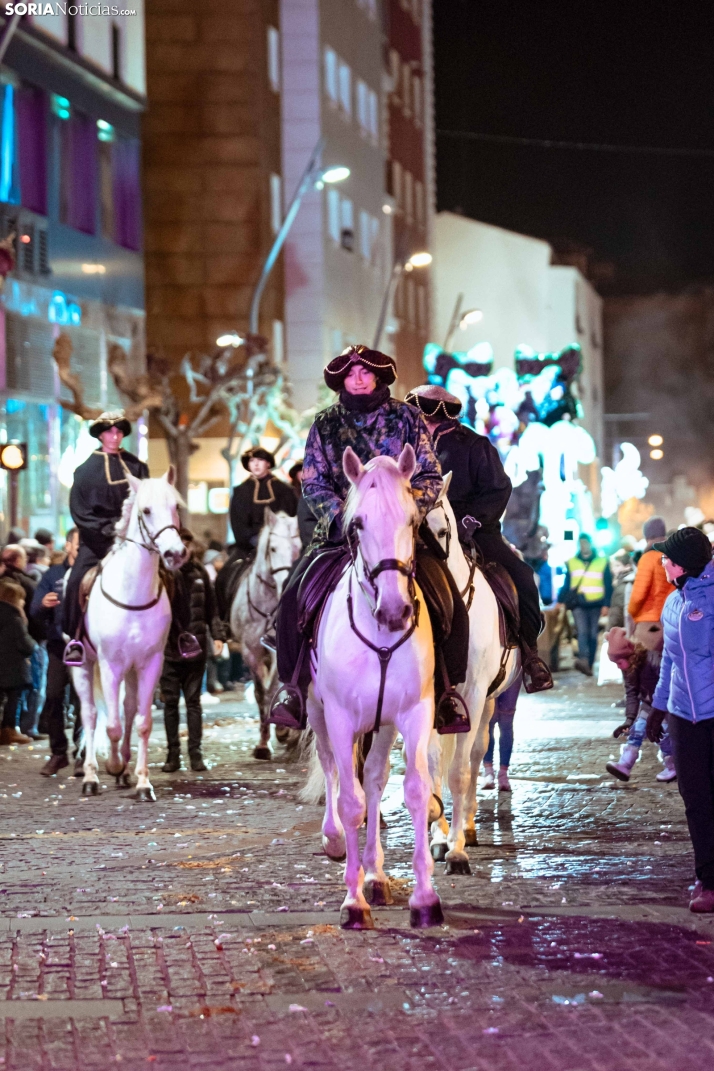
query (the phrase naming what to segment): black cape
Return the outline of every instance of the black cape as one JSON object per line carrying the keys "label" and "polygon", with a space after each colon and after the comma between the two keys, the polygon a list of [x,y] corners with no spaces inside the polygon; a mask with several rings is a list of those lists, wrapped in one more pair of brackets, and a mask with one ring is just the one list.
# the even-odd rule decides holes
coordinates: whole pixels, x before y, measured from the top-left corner
{"label": "black cape", "polygon": [[230,505],[230,520],[236,546],[243,554],[249,554],[254,548],[257,542],[257,538],[264,523],[264,512],[266,505],[275,513],[283,511],[290,516],[296,516],[297,498],[293,488],[271,474],[259,480],[252,476],[234,488]]}
{"label": "black cape", "polygon": [[125,469],[139,479],[149,478],[148,466],[134,455],[124,450],[115,455],[97,450],[75,470],[69,505],[73,520],[79,530],[82,543],[86,544],[99,558],[103,558],[111,547],[114,536],[113,527],[121,516],[123,502],[130,490]]}
{"label": "black cape", "polygon": [[462,519],[469,514],[481,524],[480,532],[488,533],[500,533],[500,519],[505,511],[512,491],[512,484],[504,469],[497,450],[486,437],[455,421],[445,421],[438,426],[433,435],[435,448],[443,474],[452,473],[448,496],[460,528]]}

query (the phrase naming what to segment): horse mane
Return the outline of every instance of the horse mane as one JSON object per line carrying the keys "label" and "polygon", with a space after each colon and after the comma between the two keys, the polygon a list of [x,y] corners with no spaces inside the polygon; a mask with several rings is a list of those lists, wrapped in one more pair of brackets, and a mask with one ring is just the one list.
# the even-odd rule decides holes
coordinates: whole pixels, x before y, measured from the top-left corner
{"label": "horse mane", "polygon": [[[137,496],[137,492],[132,489],[122,504],[122,512],[120,517],[115,526],[115,543],[120,543],[126,539],[131,519],[132,513]],[[185,503],[182,497],[173,485],[167,484],[168,491],[172,496],[177,507],[185,507]]]}
{"label": "horse mane", "polygon": [[401,475],[396,461],[390,457],[378,456],[370,460],[365,467],[365,472],[358,486],[351,484],[343,510],[344,529],[348,528],[353,519],[361,497],[369,490],[376,490],[382,500],[383,512],[396,524],[403,522],[405,512],[410,521],[416,517],[416,505],[408,484]]}

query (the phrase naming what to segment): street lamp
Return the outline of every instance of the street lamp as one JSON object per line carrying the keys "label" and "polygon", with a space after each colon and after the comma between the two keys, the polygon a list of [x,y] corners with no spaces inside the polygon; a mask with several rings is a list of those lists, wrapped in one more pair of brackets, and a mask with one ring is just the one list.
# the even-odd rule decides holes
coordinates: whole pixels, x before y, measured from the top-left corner
{"label": "street lamp", "polygon": [[16,527],[18,522],[18,478],[19,472],[27,467],[27,444],[12,440],[0,448],[0,467],[9,473],[10,493],[10,527]]}
{"label": "street lamp", "polygon": [[420,251],[412,254],[407,258],[402,256],[396,258],[386,287],[372,348],[376,350],[379,346],[387,314],[392,301],[395,290],[401,275],[404,271],[409,272],[416,268],[427,267],[432,263],[432,255],[426,251]]}
{"label": "street lamp", "polygon": [[259,310],[261,298],[269,276],[282,248],[299,209],[303,197],[311,188],[322,189],[325,184],[333,184],[345,180],[351,173],[349,168],[339,165],[324,168],[319,162],[325,139],[321,137],[315,147],[266,259],[252,298],[250,311],[249,330],[251,334],[257,334],[259,326]]}
{"label": "street lamp", "polygon": [[658,434],[654,434],[649,436],[648,440],[648,444],[652,447],[659,447],[663,445],[664,440],[662,436]]}
{"label": "street lamp", "polygon": [[466,311],[461,317],[459,324],[460,329],[464,331],[471,325],[481,322],[483,319],[483,311],[479,309],[472,309]]}

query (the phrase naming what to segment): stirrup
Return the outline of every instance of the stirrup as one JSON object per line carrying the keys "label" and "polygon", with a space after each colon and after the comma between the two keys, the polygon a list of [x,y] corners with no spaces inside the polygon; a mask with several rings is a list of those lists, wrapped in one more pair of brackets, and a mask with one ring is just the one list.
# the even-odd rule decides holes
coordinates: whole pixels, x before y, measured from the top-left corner
{"label": "stirrup", "polygon": [[68,666],[80,666],[84,664],[85,660],[85,650],[83,642],[77,638],[69,642],[66,646],[63,655],[63,663]]}
{"label": "stirrup", "polygon": [[304,730],[307,725],[307,716],[304,699],[300,688],[292,684],[282,684],[271,703],[268,719],[269,724],[286,727],[291,729]]}
{"label": "stirrup", "polygon": [[522,671],[522,678],[525,691],[530,694],[552,689],[554,684],[550,669],[542,658],[533,652],[529,652],[529,658],[523,662]]}
{"label": "stirrup", "polygon": [[443,694],[436,707],[435,716],[435,725],[438,735],[444,735],[467,733],[471,730],[471,723],[469,713],[463,698],[452,686]]}
{"label": "stirrup", "polygon": [[260,644],[266,649],[274,653],[277,651],[277,639],[275,629],[270,629],[260,638]]}

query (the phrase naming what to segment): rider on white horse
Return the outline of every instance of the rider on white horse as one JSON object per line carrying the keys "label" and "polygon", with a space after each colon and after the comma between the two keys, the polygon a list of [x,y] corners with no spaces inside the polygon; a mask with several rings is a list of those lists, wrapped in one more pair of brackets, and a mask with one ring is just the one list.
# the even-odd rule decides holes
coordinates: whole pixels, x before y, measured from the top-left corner
{"label": "rider on white horse", "polygon": [[72,518],[79,531],[80,541],[79,551],[69,577],[64,605],[63,630],[71,638],[64,655],[65,664],[81,664],[84,658],[84,647],[78,634],[81,620],[80,599],[80,585],[85,574],[105,557],[113,545],[116,525],[121,516],[123,503],[130,491],[128,475],[143,479],[150,477],[147,465],[134,455],[121,447],[122,439],[131,433],[131,426],[122,409],[104,413],[90,425],[89,433],[100,441],[101,447],[75,470],[69,503]]}
{"label": "rider on white horse", "polygon": [[[326,385],[339,394],[339,401],[317,415],[306,442],[303,475],[303,496],[317,520],[314,539],[283,590],[276,623],[278,674],[283,686],[272,706],[281,723],[304,728],[304,696],[310,674],[308,660],[303,657],[306,642],[297,629],[299,584],[308,567],[325,547],[345,545],[350,535],[342,529],[343,508],[350,485],[343,469],[343,454],[349,445],[363,465],[376,456],[384,455],[397,459],[406,445],[411,444],[417,460],[411,485],[420,523],[438,498],[442,486],[441,471],[429,434],[420,414],[412,407],[390,396],[389,386],[396,380],[396,367],[394,359],[364,346],[350,346],[324,368]],[[438,691],[444,692],[437,708],[437,723],[442,731],[468,730],[468,714],[453,697],[449,687],[465,681],[468,655],[468,613],[441,557],[432,561],[437,582],[450,590],[449,603],[454,605],[451,629],[440,646],[443,659]],[[420,548],[421,562],[432,552]],[[301,663],[304,670],[298,681],[295,676]]]}
{"label": "rider on white horse", "polygon": [[486,437],[478,434],[459,421],[462,405],[460,400],[440,386],[426,385],[409,392],[404,400],[420,410],[433,437],[435,450],[443,471],[453,473],[447,494],[458,523],[458,537],[468,551],[473,543],[486,563],[497,562],[507,571],[515,586],[518,596],[520,616],[522,663],[526,691],[534,692],[553,688],[553,681],[549,668],[537,653],[537,641],[542,622],[538,591],[532,569],[517,556],[502,536],[500,520],[510,499],[512,487],[497,451]]}

